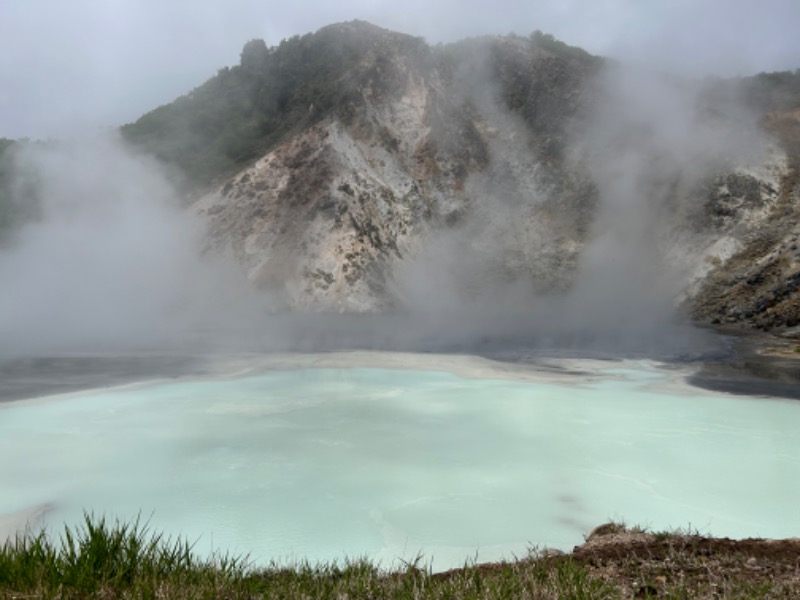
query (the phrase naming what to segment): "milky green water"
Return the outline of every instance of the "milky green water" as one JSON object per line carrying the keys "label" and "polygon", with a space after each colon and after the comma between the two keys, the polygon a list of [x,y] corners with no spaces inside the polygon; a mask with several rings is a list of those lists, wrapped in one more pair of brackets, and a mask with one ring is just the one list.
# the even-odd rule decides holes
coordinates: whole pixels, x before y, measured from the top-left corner
{"label": "milky green water", "polygon": [[533,545],[570,549],[593,527],[612,518],[653,528],[690,527],[713,535],[783,537],[800,535],[800,402],[760,398],[733,397],[666,385],[675,375],[645,362],[623,370],[610,364],[600,380],[561,384],[499,379],[471,379],[441,372],[352,368],[277,371],[240,379],[176,382],[0,406],[0,516],[48,503],[54,508],[45,516],[50,526],[79,522],[83,509],[127,519],[141,512],[155,529],[187,536],[200,554],[215,550],[246,552],[256,561],[307,559],[314,560],[367,556],[389,565],[422,552],[437,570],[461,564],[468,559],[489,560],[523,554]]}

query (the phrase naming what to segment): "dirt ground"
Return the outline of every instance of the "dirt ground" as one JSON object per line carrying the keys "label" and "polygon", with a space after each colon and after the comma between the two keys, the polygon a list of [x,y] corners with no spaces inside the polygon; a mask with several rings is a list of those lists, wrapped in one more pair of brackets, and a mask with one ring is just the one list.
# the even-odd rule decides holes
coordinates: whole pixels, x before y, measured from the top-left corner
{"label": "dirt ground", "polygon": [[574,560],[590,569],[591,573],[612,583],[624,598],[673,597],[713,598],[750,597],[800,598],[800,538],[777,540],[712,538],[690,533],[646,533],[606,526],[601,526],[587,538],[586,543],[575,548],[571,555]]}
{"label": "dirt ground", "polygon": [[[611,587],[596,597],[630,599],[649,598],[720,599],[779,598],[800,599],[800,538],[775,540],[757,539],[738,540],[708,537],[689,532],[651,533],[613,523],[598,526],[586,539],[585,543],[575,547],[571,553],[546,550],[516,564],[519,569],[536,569],[547,572],[558,572],[563,563],[573,563],[588,570],[589,577],[607,582]],[[503,564],[483,564],[476,567],[486,575],[502,573]],[[437,575],[444,578],[458,576],[459,569]],[[590,591],[573,597],[590,598],[595,597]],[[541,598],[552,597],[545,592]],[[555,597],[560,597],[557,589]]]}

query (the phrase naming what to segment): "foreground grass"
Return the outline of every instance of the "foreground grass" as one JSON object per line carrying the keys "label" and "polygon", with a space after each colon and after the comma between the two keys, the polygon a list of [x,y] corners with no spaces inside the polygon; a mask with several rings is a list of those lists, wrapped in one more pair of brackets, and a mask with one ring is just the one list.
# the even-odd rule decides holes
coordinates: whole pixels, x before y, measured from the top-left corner
{"label": "foreground grass", "polygon": [[[243,559],[221,555],[205,560],[193,555],[190,543],[157,535],[139,522],[111,524],[86,514],[83,525],[66,529],[56,542],[43,533],[23,535],[5,544],[0,553],[0,598],[335,598],[339,599],[380,598],[492,599],[496,598],[575,599],[651,597],[696,598],[800,597],[800,586],[773,581],[769,574],[765,580],[731,576],[739,564],[746,566],[748,557],[734,557],[728,575],[715,575],[687,549],[686,541],[693,536],[682,534],[650,534],[654,549],[666,544],[670,549],[664,557],[655,557],[653,548],[642,553],[632,546],[627,553],[624,544],[609,543],[629,533],[640,546],[643,533],[613,527],[608,533],[611,540],[590,541],[572,555],[532,553],[529,557],[514,562],[467,566],[444,573],[433,573],[421,567],[422,558],[387,571],[365,560],[313,565],[255,567]],[[677,539],[685,540],[680,548]]]}

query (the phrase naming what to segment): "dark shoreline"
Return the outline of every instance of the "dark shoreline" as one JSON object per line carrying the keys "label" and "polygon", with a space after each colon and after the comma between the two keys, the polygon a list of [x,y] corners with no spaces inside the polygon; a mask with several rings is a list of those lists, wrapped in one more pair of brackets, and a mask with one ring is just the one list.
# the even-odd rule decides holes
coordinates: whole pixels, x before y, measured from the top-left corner
{"label": "dark shoreline", "polygon": [[737,329],[716,329],[712,330],[729,340],[731,353],[717,360],[703,361],[699,371],[687,379],[687,383],[704,389],[740,395],[777,397],[800,400],[800,354],[794,351],[798,344],[797,340],[761,332]]}
{"label": "dark shoreline", "polygon": [[0,403],[32,399],[38,397],[111,387],[150,380],[204,374],[206,361],[198,357],[158,353],[154,354],[107,355],[99,354],[66,354],[45,356],[13,358],[0,362]]}
{"label": "dark shoreline", "polygon": [[[692,328],[692,336],[679,343],[665,344],[667,350],[632,346],[625,352],[616,347],[589,343],[563,344],[563,340],[555,340],[550,344],[540,338],[534,344],[529,336],[485,338],[467,343],[384,349],[389,351],[428,352],[477,355],[500,362],[534,365],[544,358],[571,358],[615,361],[621,358],[650,359],[673,365],[698,367],[698,371],[687,379],[688,384],[708,390],[741,395],[787,398],[800,401],[800,353],[794,353],[799,341],[760,332],[714,328]],[[0,359],[0,403],[160,379],[207,375],[212,371],[213,353],[190,354],[175,349],[171,351],[57,353],[49,355]],[[339,348],[329,343],[330,348],[318,348],[320,352],[358,349],[359,344],[347,344]],[[271,352],[278,349],[251,349],[249,353]],[[287,348],[280,351],[308,351],[308,348]],[[364,350],[381,350],[369,347]]]}

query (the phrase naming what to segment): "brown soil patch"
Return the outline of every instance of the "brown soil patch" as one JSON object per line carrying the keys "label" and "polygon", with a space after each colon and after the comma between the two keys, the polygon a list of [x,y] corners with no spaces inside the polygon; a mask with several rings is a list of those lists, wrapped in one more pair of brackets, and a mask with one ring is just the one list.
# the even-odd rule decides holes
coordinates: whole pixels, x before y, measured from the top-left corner
{"label": "brown soil patch", "polygon": [[755,597],[800,598],[800,538],[782,540],[709,538],[697,535],[677,534],[654,534],[623,530],[623,532],[589,537],[586,543],[574,549],[571,558],[589,569],[592,575],[606,580],[617,588],[622,598],[661,597],[724,598]]}

